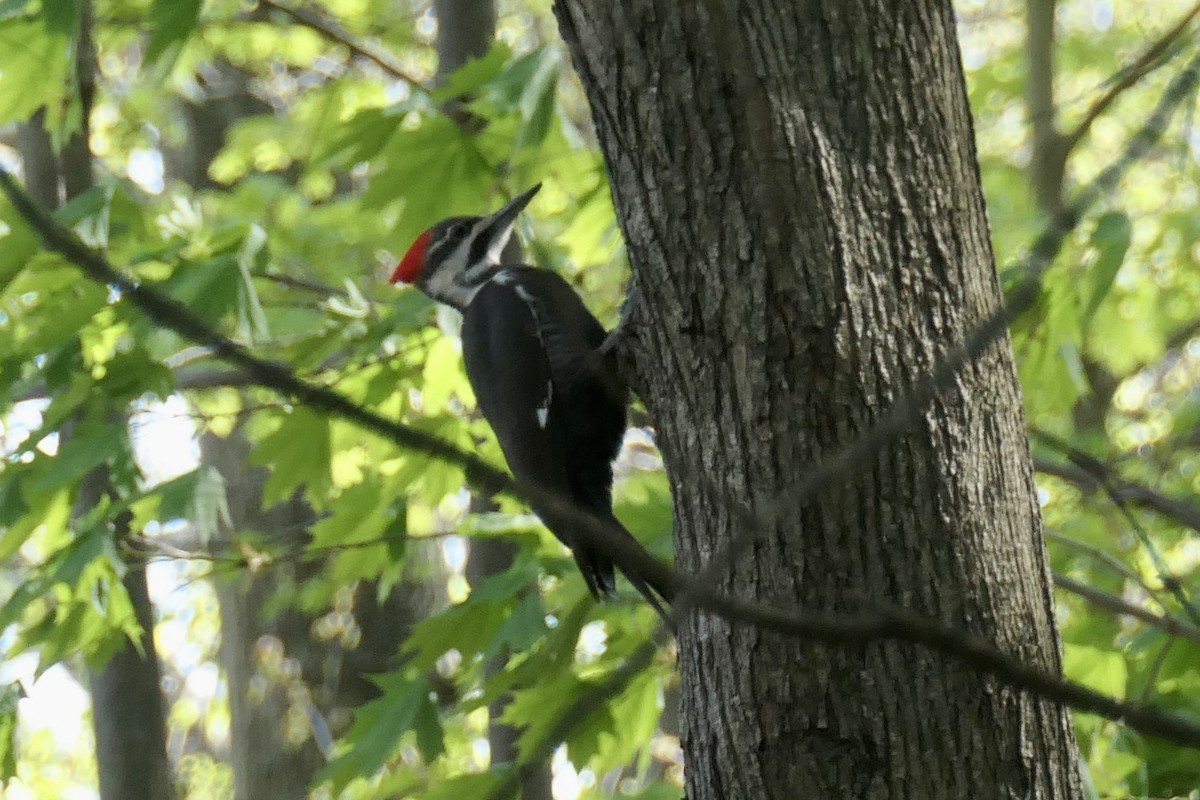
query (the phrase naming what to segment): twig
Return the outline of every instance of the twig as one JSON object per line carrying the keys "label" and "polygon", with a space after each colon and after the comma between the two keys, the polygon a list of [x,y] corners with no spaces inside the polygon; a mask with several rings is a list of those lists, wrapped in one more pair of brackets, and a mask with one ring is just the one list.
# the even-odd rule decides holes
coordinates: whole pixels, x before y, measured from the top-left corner
{"label": "twig", "polygon": [[[570,524],[581,538],[609,554],[621,569],[632,572],[682,598],[679,611],[695,606],[768,630],[830,642],[864,644],[878,640],[896,640],[922,644],[990,674],[1015,687],[1115,720],[1121,720],[1144,733],[1161,736],[1177,743],[1200,748],[1200,724],[1107,697],[1038,668],[1021,663],[982,640],[901,609],[873,608],[855,615],[780,610],[720,595],[711,588],[716,582],[705,578],[687,579],[649,554],[638,542],[549,492],[518,483],[491,465],[434,436],[377,415],[337,393],[302,380],[281,363],[264,361],[213,329],[177,301],[132,281],[37,207],[6,170],[0,169],[0,187],[21,215],[42,235],[46,245],[80,267],[91,279],[113,287],[153,321],[213,350],[214,354],[246,370],[257,383],[385,437],[406,448],[464,468],[468,480],[487,491],[518,496],[538,506],[551,523]],[[724,565],[710,563],[705,575]],[[561,720],[560,725],[573,725],[576,720]]]}
{"label": "twig", "polygon": [[1151,611],[1132,604],[1120,597],[1080,582],[1061,574],[1055,573],[1053,577],[1055,584],[1064,590],[1083,597],[1096,606],[1115,613],[1136,618],[1147,624],[1161,629],[1171,634],[1200,643],[1200,628],[1169,616],[1155,614]]}
{"label": "twig", "polygon": [[1092,125],[1112,104],[1122,94],[1163,63],[1158,60],[1183,33],[1191,22],[1200,12],[1200,3],[1197,3],[1170,29],[1154,42],[1137,58],[1123,70],[1121,77],[1112,84],[1107,91],[1090,106],[1077,126],[1062,137],[1062,153],[1063,159],[1085,137]]}
{"label": "twig", "polygon": [[1095,477],[1107,495],[1127,521],[1154,564],[1161,583],[1174,597],[1194,624],[1200,625],[1200,613],[1192,604],[1181,582],[1174,576],[1148,533],[1118,493],[1111,478],[1112,474],[1103,463],[1089,454],[1048,432],[1035,429],[1032,433],[1036,439],[1066,455],[1072,462]]}
{"label": "twig", "polygon": [[1095,546],[1052,529],[1046,529],[1045,534],[1047,538],[1056,540],[1071,548],[1084,553],[1096,560],[1100,561],[1113,568],[1117,572],[1138,584],[1149,596],[1153,597],[1162,605],[1161,601],[1158,596],[1160,590],[1150,586],[1137,572],[1115,556]]}
{"label": "twig", "polygon": [[346,47],[354,54],[375,64],[392,77],[404,81],[414,88],[427,93],[431,90],[421,81],[412,76],[394,61],[390,55],[375,49],[359,41],[338,23],[308,9],[295,7],[272,0],[258,0],[259,5],[278,11],[288,16],[301,25],[314,31],[328,39]]}
{"label": "twig", "polygon": [[1038,472],[1059,477],[1085,491],[1104,490],[1106,481],[1110,484],[1118,500],[1155,511],[1196,532],[1200,532],[1200,508],[1183,500],[1167,496],[1143,484],[1125,479],[1106,465],[1096,462],[1103,474],[1099,475],[1074,463],[1062,464],[1040,456],[1034,456],[1034,466]]}

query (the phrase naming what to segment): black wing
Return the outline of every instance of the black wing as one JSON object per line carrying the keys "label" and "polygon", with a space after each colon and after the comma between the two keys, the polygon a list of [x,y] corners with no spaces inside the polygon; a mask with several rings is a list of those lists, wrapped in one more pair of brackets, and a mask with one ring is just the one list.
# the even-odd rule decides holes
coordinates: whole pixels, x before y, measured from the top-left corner
{"label": "black wing", "polygon": [[[530,268],[505,268],[504,279],[493,279],[481,287],[464,313],[463,334],[464,362],[480,408],[494,429],[511,471],[519,480],[555,494],[598,515],[611,516],[611,462],[624,430],[624,401],[614,404],[595,369],[595,350],[605,333],[571,288],[556,274]],[[554,534],[570,548],[594,596],[608,595],[616,591],[612,564],[605,556],[577,542],[569,530],[555,529]],[[608,418],[594,425],[586,421],[594,416],[595,406],[609,407]]]}

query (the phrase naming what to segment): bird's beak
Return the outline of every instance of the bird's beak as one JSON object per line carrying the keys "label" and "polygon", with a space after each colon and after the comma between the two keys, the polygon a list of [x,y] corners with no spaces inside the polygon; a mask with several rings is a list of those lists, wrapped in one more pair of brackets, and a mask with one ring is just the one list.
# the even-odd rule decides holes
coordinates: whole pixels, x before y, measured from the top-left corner
{"label": "bird's beak", "polygon": [[497,233],[505,229],[511,229],[519,215],[541,188],[542,184],[538,183],[513,199],[503,207],[486,219],[486,229]]}
{"label": "bird's beak", "polygon": [[540,182],[519,195],[490,216],[482,218],[476,227],[471,239],[487,242],[486,256],[471,266],[459,277],[468,284],[473,283],[478,279],[477,271],[487,271],[501,262],[502,254],[511,236],[517,218],[541,187]]}

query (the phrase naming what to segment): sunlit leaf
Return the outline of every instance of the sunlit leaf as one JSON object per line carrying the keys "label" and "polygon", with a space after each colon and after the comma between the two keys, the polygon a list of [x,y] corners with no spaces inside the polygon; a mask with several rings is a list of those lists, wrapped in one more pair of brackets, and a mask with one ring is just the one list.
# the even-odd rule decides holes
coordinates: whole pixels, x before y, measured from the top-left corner
{"label": "sunlit leaf", "polygon": [[1091,244],[1099,253],[1088,274],[1087,298],[1083,308],[1082,317],[1085,323],[1090,320],[1108,294],[1119,271],[1131,242],[1132,228],[1129,218],[1122,212],[1110,212],[1101,216],[1097,221],[1091,237]]}
{"label": "sunlit leaf", "polygon": [[16,775],[16,736],[18,701],[26,695],[23,689],[18,683],[9,683],[0,688],[0,785]]}
{"label": "sunlit leaf", "polygon": [[185,40],[196,26],[204,0],[154,0],[150,13],[151,32],[146,47],[145,59],[147,63],[153,63],[159,60],[169,49]]}
{"label": "sunlit leaf", "polygon": [[356,709],[353,727],[346,738],[354,744],[350,750],[334,758],[316,777],[316,781],[330,781],[337,792],[356,777],[373,775],[394,755],[404,734],[414,730],[418,746],[426,763],[435,759],[444,749],[443,734],[436,707],[431,700],[432,687],[427,679],[405,672],[375,678],[383,692],[382,696]]}
{"label": "sunlit leaf", "polygon": [[316,495],[323,494],[331,484],[330,422],[327,417],[305,407],[299,407],[286,416],[278,429],[262,439],[254,453],[254,461],[272,468],[264,488],[264,503],[274,504],[286,499],[299,487],[305,486]]}
{"label": "sunlit leaf", "polygon": [[67,74],[70,65],[69,34],[49,30],[41,21],[33,18],[14,17],[0,20],[0,124],[25,120],[43,105],[55,106],[66,96]]}

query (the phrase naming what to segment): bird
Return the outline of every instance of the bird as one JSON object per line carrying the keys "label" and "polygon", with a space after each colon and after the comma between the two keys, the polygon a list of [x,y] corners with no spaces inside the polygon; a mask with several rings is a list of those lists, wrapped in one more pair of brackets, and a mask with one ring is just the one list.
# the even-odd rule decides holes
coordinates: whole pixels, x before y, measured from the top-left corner
{"label": "bird", "polygon": [[[555,272],[523,264],[514,231],[515,222],[542,185],[537,183],[488,216],[454,216],[438,222],[418,236],[394,269],[390,283],[413,285],[432,299],[462,313],[461,341],[464,363],[479,409],[495,433],[508,466],[518,481],[556,495],[599,521],[633,538],[612,512],[613,461],[623,442],[629,393],[617,370],[608,334],[570,284]],[[578,536],[573,527],[533,505],[553,534],[571,551],[591,595],[601,601],[617,594],[612,558]],[[671,620],[659,599],[670,603],[672,594],[666,586],[650,586],[641,576],[625,571],[630,582],[667,622]]]}

